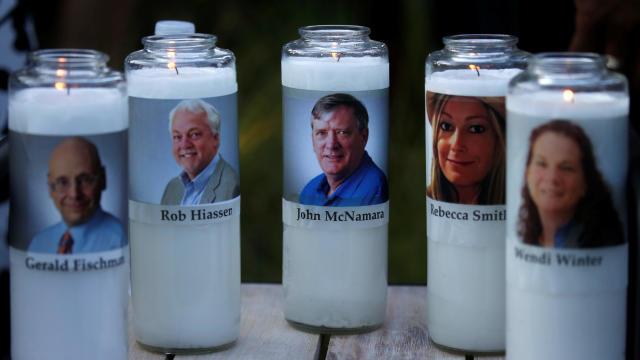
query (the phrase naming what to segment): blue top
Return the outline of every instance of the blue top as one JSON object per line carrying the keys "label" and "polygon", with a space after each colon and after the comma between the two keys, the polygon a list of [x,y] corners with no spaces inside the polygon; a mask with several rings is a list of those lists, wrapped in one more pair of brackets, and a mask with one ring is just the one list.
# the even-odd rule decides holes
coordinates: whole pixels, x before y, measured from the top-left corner
{"label": "blue top", "polygon": [[572,219],[558,228],[557,228],[554,234],[554,248],[558,248],[562,249],[567,248],[574,248],[579,247],[579,239],[582,233],[583,226],[574,219]]}
{"label": "blue top", "polygon": [[326,195],[330,188],[325,174],[321,174],[312,179],[304,188],[300,194],[300,203],[306,205],[329,206],[359,206],[383,203],[388,200],[388,186],[386,176],[376,165],[367,153],[365,152],[360,164],[354,173],[349,176],[328,199]]}
{"label": "blue top", "polygon": [[206,186],[209,179],[213,173],[220,158],[219,153],[217,153],[207,166],[192,180],[189,177],[184,171],[180,174],[179,178],[183,185],[185,190],[181,203],[181,205],[199,205]]}
{"label": "blue top", "polygon": [[113,250],[123,247],[127,242],[126,235],[119,220],[112,215],[99,208],[91,219],[87,222],[70,228],[62,221],[54,225],[47,228],[34,236],[29,247],[28,251],[56,254],[57,253],[60,240],[66,231],[69,230],[73,239],[72,254],[89,253]]}

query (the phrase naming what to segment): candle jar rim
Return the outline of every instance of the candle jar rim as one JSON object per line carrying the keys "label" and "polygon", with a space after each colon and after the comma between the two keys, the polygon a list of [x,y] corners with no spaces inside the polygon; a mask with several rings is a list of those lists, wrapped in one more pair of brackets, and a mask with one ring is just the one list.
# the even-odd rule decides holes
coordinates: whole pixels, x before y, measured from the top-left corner
{"label": "candle jar rim", "polygon": [[28,56],[28,62],[33,65],[38,66],[43,66],[68,69],[80,68],[100,68],[105,67],[109,57],[108,55],[99,51],[88,49],[60,48],[56,49],[44,49],[31,52]]}
{"label": "candle jar rim", "polygon": [[606,64],[606,58],[600,54],[585,52],[547,52],[534,55],[530,60],[529,65],[529,71],[542,77],[565,77],[582,78],[600,76],[607,71]]}
{"label": "candle jar rim", "polygon": [[214,48],[217,40],[216,35],[197,33],[192,33],[190,34],[177,34],[157,35],[147,36],[142,38],[142,43],[147,50],[163,50],[175,48],[181,51],[201,51]]}
{"label": "candle jar rim", "polygon": [[34,87],[46,87],[53,86],[58,83],[63,83],[71,87],[124,87],[124,78],[121,72],[111,69],[106,64],[109,58],[107,54],[91,49],[56,48],[33,51],[29,54],[26,66],[12,73],[9,79],[9,87],[12,92],[25,88]]}
{"label": "candle jar rim", "polygon": [[566,68],[572,67],[581,68],[587,67],[592,68],[604,68],[606,64],[606,60],[604,56],[596,53],[586,52],[544,52],[532,56],[530,60],[530,66],[534,67],[537,66],[562,66]]}
{"label": "candle jar rim", "polygon": [[512,47],[516,45],[519,39],[515,35],[501,34],[459,34],[443,37],[443,42],[448,49],[460,47],[486,48],[497,48]]}
{"label": "candle jar rim", "polygon": [[299,28],[299,33],[304,39],[337,41],[344,40],[350,40],[367,37],[371,33],[370,28],[358,25],[310,25]]}

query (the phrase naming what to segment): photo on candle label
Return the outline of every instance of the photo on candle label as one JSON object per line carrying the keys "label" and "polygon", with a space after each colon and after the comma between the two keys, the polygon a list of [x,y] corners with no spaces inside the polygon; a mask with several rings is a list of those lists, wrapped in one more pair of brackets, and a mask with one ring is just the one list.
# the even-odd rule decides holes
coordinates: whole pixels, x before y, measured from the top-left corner
{"label": "photo on candle label", "polygon": [[286,200],[306,205],[325,206],[362,206],[380,204],[388,201],[387,158],[387,140],[388,136],[387,121],[388,106],[386,102],[386,90],[365,91],[344,93],[298,90],[284,87],[284,196]]}
{"label": "photo on candle label", "polygon": [[448,95],[427,91],[426,96],[427,115],[429,120],[427,124],[427,139],[431,140],[427,153],[428,183],[426,189],[427,196],[435,200],[453,203],[476,205],[499,205],[505,203],[505,102],[504,97],[481,97]]}
{"label": "photo on candle label", "polygon": [[517,229],[518,235],[525,244],[534,245],[550,248],[593,248],[619,245],[625,242],[623,225],[613,200],[609,184],[603,177],[594,154],[592,142],[581,126],[568,120],[555,119],[536,127],[530,132],[524,177],[521,193],[521,203],[519,208]]}
{"label": "photo on candle label", "polygon": [[126,157],[127,141],[125,132],[102,135],[65,137],[32,135],[11,131],[10,136],[11,148],[11,196],[16,205],[12,207],[12,221],[10,225],[10,245],[16,249],[45,254],[85,254],[109,251],[119,249],[127,245],[127,233],[123,225],[127,214],[125,198],[126,190]]}
{"label": "photo on candle label", "polygon": [[131,181],[130,196],[132,200],[153,204],[170,205],[194,205],[209,204],[234,199],[240,195],[240,189],[238,165],[238,151],[236,94],[212,98],[177,100],[130,98],[131,123],[130,134],[131,138],[130,165]]}

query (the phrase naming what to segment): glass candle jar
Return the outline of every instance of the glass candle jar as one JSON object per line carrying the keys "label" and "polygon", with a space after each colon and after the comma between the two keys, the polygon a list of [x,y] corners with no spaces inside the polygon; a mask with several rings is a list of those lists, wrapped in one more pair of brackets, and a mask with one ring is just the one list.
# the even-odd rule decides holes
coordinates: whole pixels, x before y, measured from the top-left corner
{"label": "glass candle jar", "polygon": [[31,53],[25,68],[12,74],[9,83],[10,188],[11,203],[9,232],[10,246],[12,359],[128,359],[127,317],[129,273],[128,246],[126,226],[127,208],[126,202],[127,136],[128,122],[125,83],[121,73],[111,70],[105,65],[109,57],[97,51],[70,49],[50,49]]}
{"label": "glass candle jar", "polygon": [[622,75],[606,70],[604,57],[587,53],[549,53],[533,56],[527,70],[511,82],[506,102],[508,115],[507,134],[507,356],[513,359],[623,359],[625,355],[626,297],[628,278],[628,244],[626,234],[626,186],[628,167],[628,127],[629,97],[626,79]]}
{"label": "glass candle jar", "polygon": [[285,318],[296,327],[310,331],[328,333],[343,333],[367,331],[380,326],[384,321],[387,287],[388,193],[387,171],[389,65],[387,48],[383,43],[371,40],[369,28],[358,26],[327,25],[302,27],[299,31],[302,38],[284,45],[282,55],[284,182],[283,197],[283,277]]}
{"label": "glass candle jar", "polygon": [[432,340],[440,346],[466,352],[479,353],[502,352],[505,346],[504,311],[504,289],[505,167],[505,97],[509,80],[524,69],[528,54],[516,48],[517,38],[509,35],[457,35],[444,38],[445,49],[430,53],[426,62],[426,134],[428,275],[427,280],[427,322]]}
{"label": "glass candle jar", "polygon": [[132,297],[136,341],[151,351],[178,353],[195,353],[219,350],[230,346],[237,337],[240,321],[240,205],[237,109],[237,87],[234,55],[228,50],[215,47],[216,36],[203,34],[176,34],[143,37],[144,48],[129,55],[125,63],[131,119],[129,168],[130,186],[129,198],[132,271]]}

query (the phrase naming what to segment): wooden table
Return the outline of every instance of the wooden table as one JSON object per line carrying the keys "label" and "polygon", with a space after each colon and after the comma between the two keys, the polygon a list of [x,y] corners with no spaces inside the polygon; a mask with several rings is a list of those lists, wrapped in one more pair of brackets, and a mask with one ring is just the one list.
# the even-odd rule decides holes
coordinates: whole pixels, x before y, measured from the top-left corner
{"label": "wooden table", "polygon": [[[473,356],[448,353],[437,348],[429,339],[426,324],[426,286],[390,286],[388,290],[388,304],[385,323],[382,328],[366,334],[342,336],[310,334],[296,330],[290,326],[284,318],[282,311],[282,285],[270,284],[242,284],[242,313],[239,337],[235,346],[225,351],[204,355],[167,355],[148,352],[137,345],[130,330],[130,339],[129,358],[135,360],[189,359],[196,360],[221,359],[302,359],[434,359],[473,359]],[[481,359],[492,360],[503,359],[503,357],[482,357]]]}

